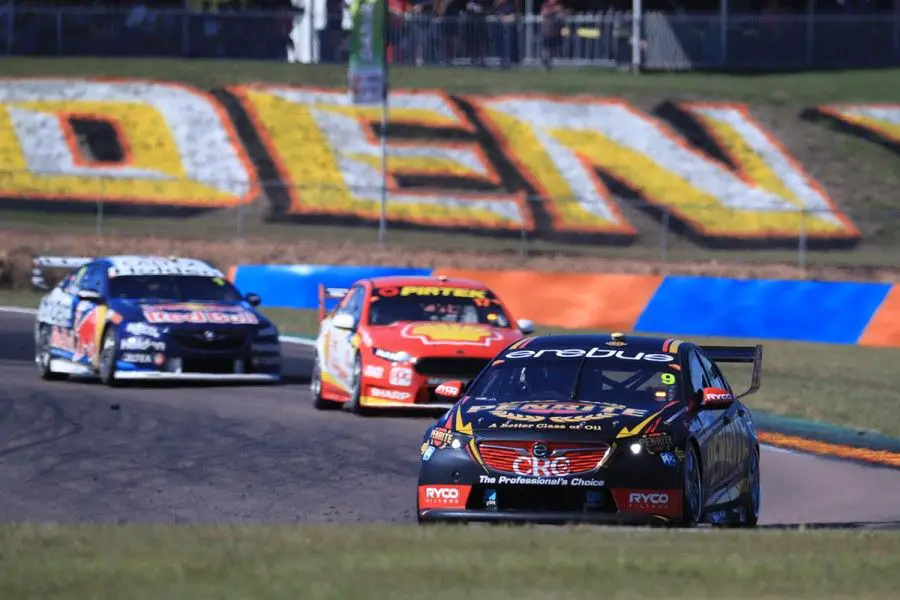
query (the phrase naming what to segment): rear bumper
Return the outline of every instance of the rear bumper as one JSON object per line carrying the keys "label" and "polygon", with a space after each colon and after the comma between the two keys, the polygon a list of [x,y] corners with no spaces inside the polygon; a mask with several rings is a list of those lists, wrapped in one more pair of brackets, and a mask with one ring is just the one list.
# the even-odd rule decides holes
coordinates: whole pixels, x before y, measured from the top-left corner
{"label": "rear bumper", "polygon": [[497,523],[508,522],[513,522],[543,524],[561,524],[575,523],[619,525],[664,525],[678,522],[670,518],[652,515],[623,513],[585,512],[503,511],[469,510],[446,510],[429,509],[418,511],[418,520],[423,523],[454,522],[460,523],[471,522]]}

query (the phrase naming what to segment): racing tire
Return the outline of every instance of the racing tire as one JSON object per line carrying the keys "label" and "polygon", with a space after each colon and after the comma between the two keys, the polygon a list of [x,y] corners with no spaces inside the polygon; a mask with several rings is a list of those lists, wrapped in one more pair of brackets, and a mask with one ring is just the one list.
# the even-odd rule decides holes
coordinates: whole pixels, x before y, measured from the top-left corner
{"label": "racing tire", "polygon": [[703,516],[704,498],[702,466],[695,444],[689,442],[685,451],[683,466],[683,488],[682,519],[681,526],[690,528],[698,525],[702,520]]}
{"label": "racing tire", "polygon": [[313,404],[315,409],[320,410],[334,410],[340,406],[336,403],[322,398],[321,391],[322,386],[321,379],[321,368],[318,353],[313,357],[313,369],[310,378],[310,392],[313,398]]}
{"label": "racing tire", "polygon": [[50,332],[48,325],[40,324],[35,333],[35,362],[42,380],[61,380],[67,378],[66,374],[55,372],[51,370],[51,359],[49,338]]}
{"label": "racing tire", "polygon": [[758,447],[751,448],[750,457],[748,461],[748,490],[743,499],[742,506],[743,518],[739,527],[748,528],[755,528],[758,523],[761,504],[761,484],[760,461],[760,452]]}
{"label": "racing tire", "polygon": [[108,327],[104,333],[101,344],[99,360],[99,366],[98,373],[101,383],[108,386],[113,387],[119,386],[119,382],[115,379],[116,365],[116,361],[119,341],[117,331],[112,327]]}
{"label": "racing tire", "polygon": [[345,404],[345,409],[354,414],[361,415],[367,413],[361,405],[362,375],[362,360],[360,354],[357,353],[354,360],[352,375],[352,382],[348,400]]}

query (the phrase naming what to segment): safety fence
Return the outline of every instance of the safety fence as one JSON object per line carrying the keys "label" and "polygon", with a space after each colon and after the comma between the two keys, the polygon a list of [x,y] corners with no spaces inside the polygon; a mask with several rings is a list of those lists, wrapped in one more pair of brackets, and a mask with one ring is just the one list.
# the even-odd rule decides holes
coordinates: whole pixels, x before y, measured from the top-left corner
{"label": "safety fence", "polygon": [[45,231],[99,240],[109,238],[193,240],[287,248],[301,239],[328,242],[384,243],[391,247],[440,251],[495,252],[523,258],[563,255],[660,262],[717,261],[723,264],[783,263],[801,269],[836,266],[865,269],[892,268],[900,263],[900,209],[886,207],[850,217],[836,208],[772,208],[708,203],[695,206],[677,190],[654,201],[617,195],[545,196],[521,190],[441,188],[407,189],[355,186],[318,187],[290,185],[281,180],[190,180],[157,173],[148,178],[129,178],[124,171],[120,177],[79,177],[56,174],[0,173],[0,228],[19,236],[41,237]]}
{"label": "safety fence", "polygon": [[[636,64],[647,70],[841,68],[900,65],[900,13],[864,15],[778,15],[742,14],[678,15],[662,13],[641,13],[638,24],[642,44],[633,45],[633,19],[631,11],[611,11],[600,14],[582,14],[549,21],[538,15],[434,17],[411,14],[394,15],[388,20],[392,60],[399,65],[535,65],[548,61],[561,66],[628,66]],[[346,14],[324,14],[323,3],[310,2],[308,9],[278,13],[243,11],[196,13],[180,10],[120,10],[93,8],[41,8],[13,5],[0,6],[0,52],[8,55],[203,58],[252,59],[309,63],[345,63],[347,59],[349,19]]]}

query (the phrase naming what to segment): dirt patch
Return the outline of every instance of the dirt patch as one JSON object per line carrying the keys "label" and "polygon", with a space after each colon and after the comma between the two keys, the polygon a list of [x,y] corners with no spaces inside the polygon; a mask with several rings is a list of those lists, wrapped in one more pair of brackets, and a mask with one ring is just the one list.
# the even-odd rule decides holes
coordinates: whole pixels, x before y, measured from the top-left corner
{"label": "dirt patch", "polygon": [[320,240],[302,239],[289,243],[268,241],[264,238],[248,238],[240,242],[219,242],[172,238],[112,236],[97,238],[93,236],[68,234],[50,236],[0,230],[0,287],[21,289],[29,286],[33,256],[90,256],[122,254],[140,254],[192,256],[209,261],[223,269],[235,264],[301,264],[376,265],[550,271],[562,272],[631,273],[661,275],[672,274],[749,278],[884,281],[900,281],[900,268],[861,267],[849,268],[818,266],[803,270],[787,264],[738,265],[720,261],[695,261],[669,262],[589,257],[561,253],[527,257],[510,252],[428,250],[388,245],[349,243],[324,243]]}

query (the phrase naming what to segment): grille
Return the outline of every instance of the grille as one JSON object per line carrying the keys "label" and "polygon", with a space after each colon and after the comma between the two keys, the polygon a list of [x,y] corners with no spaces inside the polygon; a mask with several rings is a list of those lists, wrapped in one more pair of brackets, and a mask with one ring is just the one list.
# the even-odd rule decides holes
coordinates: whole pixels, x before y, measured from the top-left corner
{"label": "grille", "polygon": [[[235,371],[235,364],[234,360],[228,359],[192,358],[184,358],[182,361],[182,373],[189,373],[220,374],[233,374]],[[251,365],[246,365],[247,372],[251,372]]]}
{"label": "grille", "polygon": [[[532,475],[535,469],[547,468],[551,470],[549,476],[574,475],[591,471],[599,466],[609,451],[609,446],[604,443],[594,443],[590,444],[558,442],[554,443],[545,443],[548,449],[547,457],[540,459],[533,458],[532,451],[535,441],[505,441],[499,442],[481,442],[478,447],[482,458],[487,466],[494,471],[516,475]],[[540,461],[536,466],[534,461]]]}
{"label": "grille", "polygon": [[[169,335],[171,340],[186,349],[209,352],[234,351],[242,348],[246,344],[248,336],[246,332],[199,329],[201,330],[172,331]],[[205,337],[205,331],[211,331],[215,334],[215,338],[209,342]]]}
{"label": "grille", "polygon": [[[482,510],[544,512],[613,513],[618,511],[610,490],[604,488],[583,488],[564,486],[546,486],[528,485],[524,486],[506,485],[478,485],[473,486],[466,505],[467,510]],[[488,507],[485,501],[485,493],[488,489],[493,490],[496,505]]]}
{"label": "grille", "polygon": [[488,363],[491,359],[467,358],[423,358],[416,363],[415,369],[419,374],[430,377],[441,377],[451,379],[471,379],[481,371]]}

